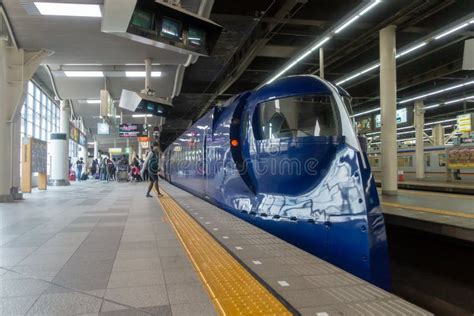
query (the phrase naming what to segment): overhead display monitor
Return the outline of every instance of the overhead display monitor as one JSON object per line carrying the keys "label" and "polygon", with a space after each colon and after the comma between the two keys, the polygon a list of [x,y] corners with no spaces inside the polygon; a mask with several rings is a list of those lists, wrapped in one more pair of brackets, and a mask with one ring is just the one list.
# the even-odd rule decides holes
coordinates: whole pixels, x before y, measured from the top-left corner
{"label": "overhead display monitor", "polygon": [[205,32],[199,29],[192,27],[190,27],[188,31],[187,43],[192,46],[201,47],[205,45]]}
{"label": "overhead display monitor", "polygon": [[145,124],[120,124],[119,127],[119,137],[144,137],[148,136],[147,125]]}
{"label": "overhead display monitor", "polygon": [[163,105],[150,101],[145,100],[137,107],[136,112],[150,114],[158,116],[164,116],[168,113],[166,113],[166,109]]}
{"label": "overhead display monitor", "polygon": [[[396,120],[397,124],[403,124],[408,122],[407,112],[407,108],[401,108],[403,109],[398,109],[396,112]],[[376,128],[380,128],[381,126],[381,114],[377,114],[375,117],[375,126]]]}
{"label": "overhead display monitor", "polygon": [[214,22],[187,10],[162,0],[108,0],[104,2],[102,23],[101,30],[106,33],[113,34],[147,45],[150,45],[182,54],[191,54],[195,56],[210,56],[222,31],[222,27]]}
{"label": "overhead display monitor", "polygon": [[136,9],[133,13],[132,20],[131,18],[131,23],[132,25],[146,29],[153,29],[153,14],[152,12]]}
{"label": "overhead display monitor", "polygon": [[163,17],[162,22],[161,35],[168,38],[175,40],[180,40],[181,36],[181,23],[178,21],[165,17]]}
{"label": "overhead display monitor", "polygon": [[109,135],[110,133],[110,129],[108,124],[106,123],[98,123],[97,125],[98,133],[96,134],[101,135]]}

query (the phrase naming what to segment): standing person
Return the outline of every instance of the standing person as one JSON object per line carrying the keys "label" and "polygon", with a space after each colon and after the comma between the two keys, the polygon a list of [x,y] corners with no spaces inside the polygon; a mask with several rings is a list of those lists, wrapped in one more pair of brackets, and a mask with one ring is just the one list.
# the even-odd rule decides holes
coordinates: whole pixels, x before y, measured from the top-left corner
{"label": "standing person", "polygon": [[146,169],[148,171],[148,175],[150,182],[146,196],[147,197],[153,197],[150,193],[154,185],[157,192],[158,196],[162,196],[161,191],[160,193],[158,182],[159,162],[160,154],[159,145],[156,141],[152,146],[152,150],[148,154],[146,159],[143,165],[142,172],[142,179],[143,175]]}
{"label": "standing person", "polygon": [[107,159],[107,181],[111,181],[114,180],[114,164],[112,160],[111,159]]}
{"label": "standing person", "polygon": [[77,173],[77,177],[78,181],[81,181],[82,173],[82,171],[84,163],[82,156],[76,163]]}
{"label": "standing person", "polygon": [[90,171],[91,169],[91,173],[94,178],[95,178],[97,171],[98,167],[98,163],[97,159],[93,159],[92,165]]}

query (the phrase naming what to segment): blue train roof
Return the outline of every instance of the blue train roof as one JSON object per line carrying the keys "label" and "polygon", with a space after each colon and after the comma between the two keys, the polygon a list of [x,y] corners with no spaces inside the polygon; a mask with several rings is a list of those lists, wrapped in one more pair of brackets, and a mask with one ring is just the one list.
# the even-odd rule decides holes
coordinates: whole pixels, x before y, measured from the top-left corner
{"label": "blue train roof", "polygon": [[[292,76],[281,78],[254,91],[248,100],[255,104],[259,103],[263,101],[294,96],[300,95],[317,94],[330,94],[332,93],[326,81],[315,76],[309,75],[299,75],[295,76]],[[335,88],[343,95],[348,95],[346,91]]]}

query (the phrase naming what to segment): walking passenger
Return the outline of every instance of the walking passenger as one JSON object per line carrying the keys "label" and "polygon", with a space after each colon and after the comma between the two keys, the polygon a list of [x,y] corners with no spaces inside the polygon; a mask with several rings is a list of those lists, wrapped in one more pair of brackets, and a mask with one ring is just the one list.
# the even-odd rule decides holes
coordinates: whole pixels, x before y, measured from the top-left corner
{"label": "walking passenger", "polygon": [[84,163],[82,156],[76,163],[77,173],[77,177],[78,181],[79,181],[83,180],[81,179],[82,175],[82,171]]}
{"label": "walking passenger", "polygon": [[148,171],[148,175],[150,182],[147,192],[146,197],[153,197],[150,193],[154,185],[157,192],[158,196],[162,196],[161,191],[160,193],[158,182],[159,162],[160,154],[159,145],[156,141],[153,145],[152,149],[147,156],[142,169],[142,177],[143,179],[143,174],[146,169]]}

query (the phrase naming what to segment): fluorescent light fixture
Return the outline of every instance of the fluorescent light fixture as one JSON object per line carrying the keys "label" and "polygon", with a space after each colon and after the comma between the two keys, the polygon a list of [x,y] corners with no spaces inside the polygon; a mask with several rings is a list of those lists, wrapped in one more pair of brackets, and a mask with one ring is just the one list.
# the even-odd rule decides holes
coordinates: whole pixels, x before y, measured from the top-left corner
{"label": "fluorescent light fixture", "polygon": [[396,55],[396,58],[398,58],[409,53],[427,45],[427,42],[423,42],[413,47],[407,49]]}
{"label": "fluorescent light fixture", "polygon": [[425,110],[435,108],[440,106],[440,104],[432,104],[434,105],[425,106],[424,108]]}
{"label": "fluorescent light fixture", "polygon": [[359,15],[360,16],[364,15],[366,13],[372,9],[382,1],[380,0],[375,0],[374,2],[360,12]]}
{"label": "fluorescent light fixture", "polygon": [[450,119],[444,120],[433,122],[426,123],[423,125],[427,126],[439,124],[450,122],[457,121],[457,118],[453,118],[455,119]]}
{"label": "fluorescent light fixture", "polygon": [[371,113],[378,111],[380,111],[380,108],[376,108],[362,112],[354,114],[352,117],[356,117]]}
{"label": "fluorescent light fixture", "polygon": [[435,41],[436,40],[440,39],[456,31],[466,27],[467,26],[473,22],[474,21],[470,21],[457,26],[449,30],[444,32],[439,35],[434,37]]}
{"label": "fluorescent light fixture", "polygon": [[104,77],[104,75],[102,71],[64,71],[64,74],[68,77]]}
{"label": "fluorescent light fixture", "polygon": [[448,104],[458,103],[466,100],[473,99],[474,99],[474,95],[472,96],[471,96],[463,98],[450,101],[446,102],[443,103],[447,105]]}
{"label": "fluorescent light fixture", "polygon": [[314,45],[311,49],[311,51],[313,51],[319,48],[328,41],[329,41],[331,37],[329,36],[326,37],[321,41]]}
{"label": "fluorescent light fixture", "polygon": [[351,80],[355,78],[372,70],[376,69],[380,67],[380,63],[377,63],[377,64],[370,66],[367,68],[358,72],[355,74],[343,80],[336,83],[336,85],[339,85],[346,82]]}
{"label": "fluorescent light fixture", "polygon": [[147,117],[151,117],[154,115],[148,114],[133,114],[132,117],[135,118],[142,118]]}
{"label": "fluorescent light fixture", "polygon": [[100,6],[96,4],[85,4],[63,3],[41,2],[34,2],[34,4],[40,13],[41,15],[64,16],[87,17],[102,17]]}
{"label": "fluorescent light fixture", "polygon": [[[146,77],[146,72],[144,71],[125,71],[126,77],[139,77],[143,78]],[[161,77],[161,71],[152,71],[151,73],[151,77]]]}
{"label": "fluorescent light fixture", "polygon": [[456,89],[469,85],[474,84],[474,81],[470,81],[465,83],[456,85],[438,90],[433,91],[425,94],[416,96],[411,98],[400,101],[399,104],[401,104],[416,100],[424,98],[430,96],[438,94],[455,89]]}
{"label": "fluorescent light fixture", "polygon": [[335,30],[336,35],[337,34],[354,22],[361,16],[357,15],[356,15],[346,22],[341,26]]}
{"label": "fluorescent light fixture", "polygon": [[[470,24],[474,24],[474,19],[472,18],[472,14],[468,14],[467,18],[465,17],[463,22],[462,22],[456,27],[454,27],[449,30],[442,33],[438,35],[435,35],[434,32],[424,38],[423,42],[419,43],[413,43],[410,47],[396,55],[396,59],[400,57],[416,50],[428,44],[432,41],[443,37],[447,35],[455,32],[465,27]],[[346,75],[346,78],[336,82],[336,85],[340,85],[344,83],[354,79],[358,77],[365,72],[361,71],[357,71],[354,73]],[[372,4],[373,7],[376,4],[381,1]],[[362,12],[358,15],[360,16],[364,13]]]}
{"label": "fluorescent light fixture", "polygon": [[87,100],[85,101],[89,104],[100,104],[101,102],[101,100]]}
{"label": "fluorescent light fixture", "polygon": [[346,28],[364,14],[369,11],[379,3],[382,1],[380,0],[376,0],[371,2],[368,6],[364,8],[358,13],[354,15],[346,21],[345,21],[338,27],[334,31],[327,33],[327,36],[323,40],[319,41],[308,50],[299,56],[282,70],[280,71],[273,77],[264,84],[268,84],[274,81],[293,67],[300,61],[306,57],[311,53],[322,46],[325,43],[331,39],[331,34],[337,34]]}

